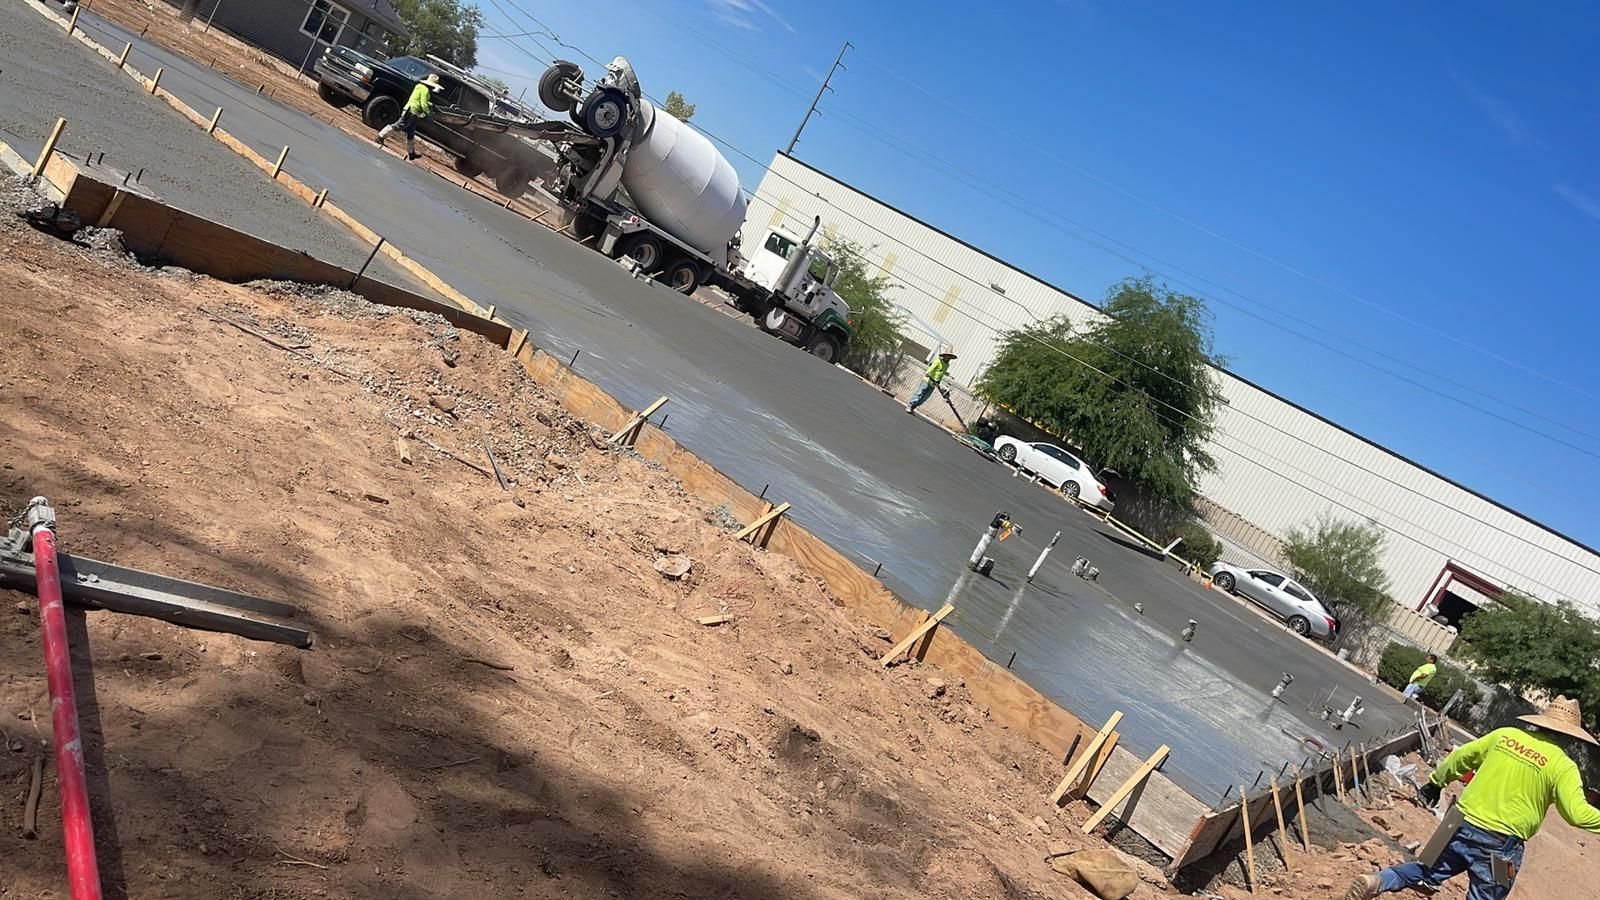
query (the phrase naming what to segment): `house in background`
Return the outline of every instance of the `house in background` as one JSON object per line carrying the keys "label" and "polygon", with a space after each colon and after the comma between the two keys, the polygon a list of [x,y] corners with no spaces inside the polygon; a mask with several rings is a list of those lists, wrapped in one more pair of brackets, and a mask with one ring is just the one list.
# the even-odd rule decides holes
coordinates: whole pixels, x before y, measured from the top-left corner
{"label": "house in background", "polygon": [[[282,59],[297,68],[308,69],[321,50],[331,45],[349,46],[361,52],[386,59],[397,38],[406,36],[406,28],[389,0],[200,0],[195,16],[195,22],[205,22]],[[167,0],[170,4],[181,7],[184,0]]]}

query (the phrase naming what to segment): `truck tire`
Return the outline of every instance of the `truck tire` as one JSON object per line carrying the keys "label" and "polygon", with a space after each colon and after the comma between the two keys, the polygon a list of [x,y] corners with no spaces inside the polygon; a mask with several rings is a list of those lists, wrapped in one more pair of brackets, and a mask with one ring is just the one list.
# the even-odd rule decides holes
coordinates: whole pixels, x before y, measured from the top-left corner
{"label": "truck tire", "polygon": [[620,133],[627,124],[627,97],[618,89],[611,87],[602,87],[591,93],[584,103],[582,111],[582,125],[585,131],[594,137],[601,139],[611,138]]}
{"label": "truck tire", "polygon": [[468,178],[475,178],[483,172],[483,167],[476,162],[469,156],[461,156],[454,159],[454,167],[457,172]]}
{"label": "truck tire", "polygon": [[812,355],[830,364],[837,362],[842,355],[842,346],[837,337],[828,332],[819,332],[811,337],[805,344],[805,350]]}
{"label": "truck tire", "polygon": [[692,259],[680,258],[668,266],[662,277],[662,281],[674,291],[686,295],[692,295],[701,283],[701,272],[700,265]]}
{"label": "truck tire", "polygon": [[503,195],[513,199],[519,198],[525,193],[528,182],[528,176],[519,168],[514,166],[494,174],[494,183],[497,191]]}
{"label": "truck tire", "polygon": [[342,109],[348,106],[353,102],[351,98],[334,90],[325,83],[319,83],[317,89],[318,96],[325,102],[331,106]]}
{"label": "truck tire", "polygon": [[396,122],[400,118],[402,110],[401,105],[395,98],[385,95],[377,95],[368,99],[362,110],[362,119],[367,126],[376,129],[380,129]]}
{"label": "truck tire", "polygon": [[617,257],[628,256],[638,262],[646,275],[654,275],[662,264],[663,254],[661,242],[654,234],[644,231],[630,236],[617,244]]}
{"label": "truck tire", "polygon": [[562,80],[574,78],[582,71],[575,63],[563,60],[556,60],[540,77],[537,88],[537,93],[541,103],[557,113],[567,112],[573,107],[572,100],[561,89]]}

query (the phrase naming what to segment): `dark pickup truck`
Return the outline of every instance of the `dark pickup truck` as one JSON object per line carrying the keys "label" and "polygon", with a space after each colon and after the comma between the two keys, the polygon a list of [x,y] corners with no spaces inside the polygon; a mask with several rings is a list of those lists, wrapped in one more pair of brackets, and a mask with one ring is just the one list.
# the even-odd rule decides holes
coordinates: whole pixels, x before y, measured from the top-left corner
{"label": "dark pickup truck", "polygon": [[[518,109],[500,101],[486,85],[461,72],[414,57],[401,57],[380,61],[343,46],[331,46],[314,63],[319,78],[318,95],[336,109],[356,105],[365,124],[377,130],[397,120],[415,85],[429,74],[437,74],[444,88],[433,97],[436,109],[461,114],[491,115],[503,118],[526,119]],[[543,174],[554,162],[527,142],[505,133],[462,131],[440,120],[461,117],[436,115],[419,123],[417,132],[453,155],[456,170],[469,178],[486,173],[503,195],[520,196],[532,178]]]}

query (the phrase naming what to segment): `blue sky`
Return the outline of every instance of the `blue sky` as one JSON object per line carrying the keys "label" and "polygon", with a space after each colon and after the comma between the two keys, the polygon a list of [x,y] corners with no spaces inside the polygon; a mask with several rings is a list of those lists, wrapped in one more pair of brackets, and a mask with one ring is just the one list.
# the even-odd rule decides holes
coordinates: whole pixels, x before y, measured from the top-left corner
{"label": "blue sky", "polygon": [[[1117,279],[1148,270],[1175,288],[1206,297],[1215,315],[1216,348],[1237,373],[1591,545],[1600,544],[1600,479],[1600,365],[1596,365],[1600,253],[1600,71],[1584,55],[1600,42],[1600,10],[1579,4],[1310,6],[1298,4],[1115,4],[1093,0],[984,4],[762,0],[613,0],[609,4],[479,0],[488,22],[479,62],[520,90],[541,70],[546,48],[586,61],[545,35],[510,41],[487,36],[544,28],[596,57],[629,56],[649,94],[678,90],[699,107],[694,123],[764,163],[786,143],[843,40],[855,46],[795,153],[809,163],[1092,301]],[[750,189],[760,181],[762,166],[725,150]]]}

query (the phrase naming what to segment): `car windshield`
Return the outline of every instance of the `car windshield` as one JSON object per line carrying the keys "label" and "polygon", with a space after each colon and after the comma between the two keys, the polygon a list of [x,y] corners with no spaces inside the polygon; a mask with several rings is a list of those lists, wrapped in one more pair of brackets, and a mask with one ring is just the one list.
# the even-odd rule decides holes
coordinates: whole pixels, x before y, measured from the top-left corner
{"label": "car windshield", "polygon": [[399,57],[388,61],[388,65],[405,75],[419,80],[431,73],[432,69],[420,60],[410,57]]}

